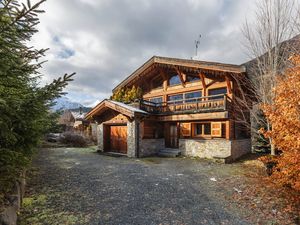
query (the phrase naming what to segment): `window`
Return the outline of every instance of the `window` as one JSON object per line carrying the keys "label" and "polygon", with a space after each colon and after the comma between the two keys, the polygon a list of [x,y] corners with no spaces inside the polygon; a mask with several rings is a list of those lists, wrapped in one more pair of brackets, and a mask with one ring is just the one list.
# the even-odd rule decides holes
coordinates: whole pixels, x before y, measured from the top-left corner
{"label": "window", "polygon": [[186,80],[186,82],[193,82],[201,80],[200,79],[200,77],[199,76],[195,76],[187,75]]}
{"label": "window", "polygon": [[193,136],[198,137],[204,136],[217,137],[225,137],[225,133],[222,132],[226,132],[226,130],[225,123],[219,122],[204,122],[202,123],[194,123],[193,126],[194,127]]}
{"label": "window", "polygon": [[198,98],[202,97],[202,92],[198,91],[199,92],[195,92],[185,93],[185,102],[195,102],[197,99]]}
{"label": "window", "polygon": [[158,88],[162,88],[163,86],[163,80],[161,76],[159,76],[155,77],[152,81],[152,88],[154,89]]}
{"label": "window", "polygon": [[208,95],[210,96],[217,95],[221,95],[219,96],[213,97],[210,99],[218,99],[223,98],[222,94],[227,94],[227,88],[217,88],[219,89],[214,89],[208,90]]}
{"label": "window", "polygon": [[207,123],[203,124],[204,135],[211,135],[211,124],[210,123]]}
{"label": "window", "polygon": [[203,124],[195,124],[195,136],[199,136],[202,135],[202,128]]}
{"label": "window", "polygon": [[172,85],[176,85],[181,84],[181,81],[178,75],[177,74],[172,76],[171,76],[169,80],[169,85],[171,86]]}
{"label": "window", "polygon": [[202,136],[211,135],[211,123],[197,123],[195,124],[194,135],[197,136]]}
{"label": "window", "polygon": [[158,104],[156,105],[161,105],[162,101],[163,103],[163,98],[161,97],[157,97],[153,98],[150,98],[149,101]]}
{"label": "window", "polygon": [[183,100],[183,94],[177,94],[179,95],[174,95],[168,96],[168,103],[178,104],[182,104],[184,102],[179,100]]}

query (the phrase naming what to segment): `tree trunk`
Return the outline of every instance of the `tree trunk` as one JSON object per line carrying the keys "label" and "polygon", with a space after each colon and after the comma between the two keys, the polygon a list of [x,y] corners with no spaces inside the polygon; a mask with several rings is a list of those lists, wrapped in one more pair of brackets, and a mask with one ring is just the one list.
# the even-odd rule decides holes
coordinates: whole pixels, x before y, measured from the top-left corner
{"label": "tree trunk", "polygon": [[271,155],[275,156],[276,155],[276,151],[275,146],[272,141],[272,138],[269,138],[271,149]]}

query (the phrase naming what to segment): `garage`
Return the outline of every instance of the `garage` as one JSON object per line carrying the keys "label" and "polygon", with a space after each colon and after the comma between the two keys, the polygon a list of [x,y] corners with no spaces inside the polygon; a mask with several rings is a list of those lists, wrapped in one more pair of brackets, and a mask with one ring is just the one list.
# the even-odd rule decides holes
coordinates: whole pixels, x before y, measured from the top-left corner
{"label": "garage", "polygon": [[107,133],[109,134],[106,141],[108,141],[106,151],[109,151],[118,153],[127,154],[127,126],[125,125],[110,125],[112,126],[107,126]]}

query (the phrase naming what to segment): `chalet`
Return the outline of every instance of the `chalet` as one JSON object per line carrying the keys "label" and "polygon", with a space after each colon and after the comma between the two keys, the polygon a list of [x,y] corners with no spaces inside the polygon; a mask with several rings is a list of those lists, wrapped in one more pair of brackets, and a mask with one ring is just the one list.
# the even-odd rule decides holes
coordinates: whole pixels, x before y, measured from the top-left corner
{"label": "chalet", "polygon": [[110,100],[103,100],[87,114],[86,118],[97,123],[98,143],[99,151],[120,153],[132,157],[142,157],[157,154],[169,154],[208,158],[216,158],[226,161],[234,160],[251,150],[251,142],[249,136],[249,131],[235,121],[234,98],[239,93],[234,78],[245,76],[246,70],[244,66],[211,62],[161,57],[154,56],[114,88],[113,93],[122,88],[135,86],[141,88],[143,92],[143,98],[131,104],[126,104]]}
{"label": "chalet", "polygon": [[80,111],[81,112],[72,111],[67,109],[65,110],[64,110],[58,119],[58,124],[64,126],[64,130],[67,131],[72,131],[77,128],[84,126],[86,126],[90,123],[84,119],[86,114]]}

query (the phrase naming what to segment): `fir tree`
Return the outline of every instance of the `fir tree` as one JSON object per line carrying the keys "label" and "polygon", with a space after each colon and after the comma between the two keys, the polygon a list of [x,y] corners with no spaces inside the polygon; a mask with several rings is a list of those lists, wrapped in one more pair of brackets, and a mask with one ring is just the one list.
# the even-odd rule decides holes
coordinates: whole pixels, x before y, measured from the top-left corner
{"label": "fir tree", "polygon": [[28,44],[34,34],[37,32],[36,26],[39,22],[38,15],[44,11],[38,8],[45,0],[40,1],[34,5],[28,0],[26,5],[17,0],[4,0],[0,2],[0,128],[0,201],[1,199],[1,194],[9,190],[18,176],[20,171],[30,160],[41,137],[49,127],[49,117],[50,119],[49,109],[54,99],[61,95],[63,89],[72,78],[73,74],[70,75],[66,74],[62,77],[43,87],[38,85],[42,75],[37,71],[41,67],[40,58],[45,55],[46,49],[36,49]]}

